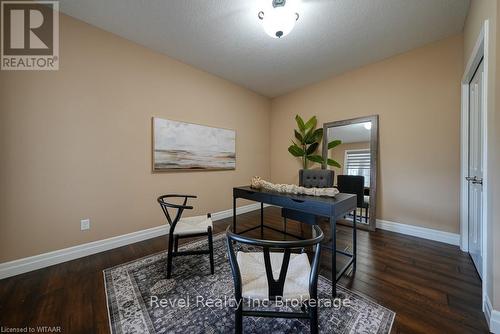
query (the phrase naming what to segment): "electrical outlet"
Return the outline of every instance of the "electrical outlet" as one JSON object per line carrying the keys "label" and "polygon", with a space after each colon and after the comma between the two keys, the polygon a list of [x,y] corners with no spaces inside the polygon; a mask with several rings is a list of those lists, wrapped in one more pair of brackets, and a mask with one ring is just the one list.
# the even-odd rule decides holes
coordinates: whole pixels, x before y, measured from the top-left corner
{"label": "electrical outlet", "polygon": [[90,229],[90,219],[85,219],[81,220],[81,231],[88,230]]}

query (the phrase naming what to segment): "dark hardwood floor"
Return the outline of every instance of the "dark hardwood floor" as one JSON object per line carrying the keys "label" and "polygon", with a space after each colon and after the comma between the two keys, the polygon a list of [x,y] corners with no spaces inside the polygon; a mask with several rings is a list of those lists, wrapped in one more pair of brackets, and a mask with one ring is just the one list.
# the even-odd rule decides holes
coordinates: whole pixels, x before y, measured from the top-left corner
{"label": "dark hardwood floor", "polygon": [[[358,264],[356,273],[342,279],[340,284],[368,296],[397,313],[392,333],[488,333],[486,322],[481,309],[481,283],[469,256],[457,247],[385,231],[370,232],[358,231]],[[166,237],[160,237],[28,273],[0,281],[0,325],[10,327],[61,326],[64,333],[109,333],[109,329],[102,270],[134,259],[166,249]],[[265,208],[265,223],[281,228],[282,222],[277,208]],[[260,214],[256,211],[238,216],[239,226],[248,227],[258,224]],[[338,226],[338,247],[350,248],[351,228]],[[326,250],[322,256],[322,275],[330,277],[329,268],[330,255]],[[223,231],[231,219],[214,222],[216,232]],[[283,236],[271,230],[265,230],[265,237],[275,239]],[[296,233],[300,232],[299,225],[290,221],[288,229]],[[328,236],[328,224],[322,226]],[[260,235],[259,230],[253,230],[254,235]]]}

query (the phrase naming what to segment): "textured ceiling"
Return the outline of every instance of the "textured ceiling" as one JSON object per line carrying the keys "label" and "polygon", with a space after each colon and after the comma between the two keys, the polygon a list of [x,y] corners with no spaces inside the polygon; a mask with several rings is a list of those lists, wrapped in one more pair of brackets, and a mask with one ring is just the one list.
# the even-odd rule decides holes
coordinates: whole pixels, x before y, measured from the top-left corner
{"label": "textured ceiling", "polygon": [[62,12],[159,52],[248,88],[265,96],[274,97],[326,78],[452,35],[462,31],[470,0],[299,0],[300,18],[292,32],[281,40],[271,38],[264,33],[257,15],[264,0],[60,0],[60,7]]}

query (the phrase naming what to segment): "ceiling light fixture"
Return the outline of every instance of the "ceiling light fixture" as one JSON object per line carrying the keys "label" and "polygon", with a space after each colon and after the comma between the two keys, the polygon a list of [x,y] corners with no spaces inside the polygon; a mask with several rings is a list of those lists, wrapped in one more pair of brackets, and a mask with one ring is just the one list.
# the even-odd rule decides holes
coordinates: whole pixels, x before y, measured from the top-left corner
{"label": "ceiling light fixture", "polygon": [[266,33],[270,36],[274,38],[281,38],[285,36],[290,33],[299,17],[299,14],[293,10],[292,5],[285,6],[287,0],[272,0],[272,7],[258,13],[258,18],[263,21],[263,27]]}

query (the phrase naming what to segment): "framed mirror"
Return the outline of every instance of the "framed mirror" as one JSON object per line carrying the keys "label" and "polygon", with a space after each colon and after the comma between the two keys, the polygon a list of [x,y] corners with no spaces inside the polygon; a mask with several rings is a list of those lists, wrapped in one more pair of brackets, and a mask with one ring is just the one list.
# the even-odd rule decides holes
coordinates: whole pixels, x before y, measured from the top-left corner
{"label": "framed mirror", "polygon": [[[323,168],[333,169],[335,173],[335,179],[334,183],[340,192],[357,194],[358,204],[356,223],[359,228],[375,231],[376,224],[377,167],[378,147],[378,115],[351,119],[331,122],[323,124],[323,158],[336,160],[341,167],[330,166],[324,163]],[[353,216],[347,216],[339,221],[351,225],[353,221]],[[340,140],[341,144],[329,149],[327,144],[335,140]]]}

